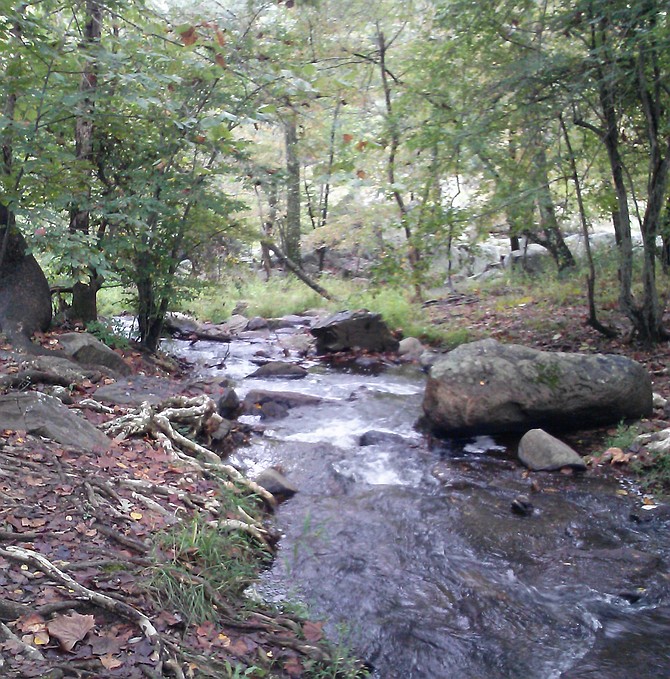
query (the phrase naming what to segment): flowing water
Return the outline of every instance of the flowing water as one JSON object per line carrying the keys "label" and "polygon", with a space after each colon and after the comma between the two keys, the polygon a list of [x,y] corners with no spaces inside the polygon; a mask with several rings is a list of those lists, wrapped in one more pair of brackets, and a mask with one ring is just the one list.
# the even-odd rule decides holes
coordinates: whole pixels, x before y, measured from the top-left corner
{"label": "flowing water", "polygon": [[[310,371],[304,380],[248,379],[257,351],[270,358],[284,357],[282,346],[295,330],[250,334],[230,345],[174,342],[174,348],[206,373],[232,377],[240,397],[251,389],[298,392],[322,396],[323,404],[292,409],[286,419],[268,422],[263,436],[255,436],[250,446],[240,449],[233,460],[253,476],[270,465],[279,466],[300,491],[277,510],[276,522],[283,535],[276,560],[259,587],[264,597],[278,600],[288,597],[305,603],[314,619],[323,619],[333,640],[343,636],[351,648],[374,667],[377,679],[599,678],[616,679],[670,677],[670,586],[668,570],[670,520],[660,510],[640,511],[632,490],[588,474],[572,478],[557,474],[533,474],[540,488],[534,491],[513,455],[490,439],[429,444],[415,430],[426,377],[414,366],[390,367],[379,373],[329,368],[315,361],[306,364]],[[511,501],[520,493],[528,494],[535,508],[529,517],[511,512]],[[375,445],[359,446],[359,435],[372,430],[399,435],[403,438],[379,436]]]}

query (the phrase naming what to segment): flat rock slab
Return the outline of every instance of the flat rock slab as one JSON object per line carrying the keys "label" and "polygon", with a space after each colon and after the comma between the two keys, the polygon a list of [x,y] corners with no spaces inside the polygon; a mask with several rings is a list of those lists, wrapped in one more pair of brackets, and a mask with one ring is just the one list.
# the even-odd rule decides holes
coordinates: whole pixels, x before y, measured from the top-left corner
{"label": "flat rock slab", "polygon": [[582,471],[586,469],[586,465],[580,455],[569,446],[541,429],[533,429],[526,433],[519,442],[518,457],[525,466],[534,471],[553,471],[568,467]]}
{"label": "flat rock slab", "polygon": [[270,361],[262,365],[247,377],[252,378],[272,378],[295,379],[301,379],[307,376],[308,372],[304,367],[295,364],[282,361]]}
{"label": "flat rock slab", "polygon": [[53,440],[65,446],[90,451],[107,451],[111,444],[111,440],[89,422],[66,407],[56,398],[37,392],[18,392],[0,396],[0,429],[20,430]]}
{"label": "flat rock slab", "polygon": [[323,399],[319,397],[300,393],[263,390],[251,390],[246,395],[243,402],[243,409],[246,414],[256,414],[259,408],[270,402],[278,404],[288,409],[308,405],[317,405],[323,402]]}
{"label": "flat rock slab", "polygon": [[163,378],[135,375],[98,388],[92,397],[96,400],[112,405],[117,405],[137,407],[146,401],[153,405],[162,401],[176,393],[175,387],[170,381]]}
{"label": "flat rock slab", "polygon": [[517,345],[506,345],[490,339],[462,345],[435,363],[431,369],[423,401],[423,424],[439,436],[456,436],[528,431],[539,427],[551,430],[574,430],[617,423],[623,419],[638,419],[652,414],[652,393],[650,376],[644,366],[623,356],[613,355],[545,352]]}

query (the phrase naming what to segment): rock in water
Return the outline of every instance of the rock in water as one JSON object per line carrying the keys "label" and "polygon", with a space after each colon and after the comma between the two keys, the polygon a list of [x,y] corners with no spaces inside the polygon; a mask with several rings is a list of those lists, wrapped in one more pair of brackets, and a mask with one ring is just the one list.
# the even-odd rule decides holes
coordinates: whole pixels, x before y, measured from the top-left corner
{"label": "rock in water", "polygon": [[380,314],[361,310],[357,311],[346,311],[340,312],[314,325],[310,331],[316,339],[316,347],[317,353],[322,353],[352,350],[365,350],[375,352],[397,351],[399,343],[392,335]]}
{"label": "rock in water", "polygon": [[526,431],[538,427],[573,430],[616,423],[623,419],[637,419],[652,414],[652,394],[650,377],[644,366],[625,357],[614,355],[545,352],[517,345],[503,345],[492,338],[462,345],[449,353],[431,368],[423,402],[423,424],[437,435],[449,436]]}
{"label": "rock in water", "polygon": [[586,465],[579,454],[566,444],[541,429],[532,429],[523,436],[518,446],[518,457],[525,466],[534,471],[553,471],[568,467],[579,470],[586,470]]}
{"label": "rock in water", "polygon": [[269,361],[258,368],[258,369],[248,376],[250,378],[273,378],[296,379],[301,379],[307,376],[308,372],[304,367],[294,364],[282,361]]}

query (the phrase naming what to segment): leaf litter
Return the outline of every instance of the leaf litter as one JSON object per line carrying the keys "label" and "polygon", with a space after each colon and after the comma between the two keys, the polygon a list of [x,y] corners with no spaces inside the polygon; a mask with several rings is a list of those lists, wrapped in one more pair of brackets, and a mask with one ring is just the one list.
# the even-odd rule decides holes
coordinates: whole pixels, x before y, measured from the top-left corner
{"label": "leaf litter", "polygon": [[[198,463],[192,467],[170,454],[163,443],[148,435],[122,437],[106,453],[76,450],[20,431],[0,430],[0,675],[4,677],[121,677],[131,679],[149,676],[225,677],[224,667],[272,666],[275,676],[300,676],[305,663],[329,657],[320,623],[301,622],[274,611],[253,612],[238,610],[239,601],[221,602],[219,619],[188,626],[178,610],[167,610],[156,602],[146,584],[146,573],[162,559],[170,559],[155,543],[158,534],[195,515],[202,520],[226,525],[234,520],[219,514],[221,480]],[[125,413],[116,407],[110,415],[83,408],[79,412],[98,426]],[[90,396],[97,386],[89,381],[72,391],[76,402]],[[5,359],[0,361],[0,373],[10,373],[14,366]],[[146,369],[134,355],[135,366]],[[234,491],[246,494],[248,487]],[[269,550],[269,542],[258,547]],[[175,394],[181,385],[174,381]]]}

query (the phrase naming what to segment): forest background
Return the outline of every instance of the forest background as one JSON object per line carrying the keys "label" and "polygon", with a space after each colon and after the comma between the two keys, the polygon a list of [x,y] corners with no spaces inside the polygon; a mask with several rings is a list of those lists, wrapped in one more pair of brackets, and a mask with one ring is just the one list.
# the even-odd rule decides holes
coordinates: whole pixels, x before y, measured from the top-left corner
{"label": "forest background", "polygon": [[[660,0],[524,0],[520,1],[422,0],[412,2],[304,0],[177,3],[83,0],[4,1],[0,21],[0,64],[4,75],[0,96],[0,195],[54,283],[70,293],[71,316],[90,322],[98,317],[98,293],[103,286],[131,292],[143,345],[156,349],[167,310],[192,305],[193,296],[214,298],[223,316],[222,282],[242,290],[261,268],[269,278],[274,256],[298,267],[308,263],[327,291],[347,305],[395,290],[405,306],[424,300],[432,288],[454,282],[459,263],[455,252],[472,251],[493,234],[507,238],[512,251],[534,242],[547,248],[560,275],[585,289],[589,324],[607,334],[612,330],[598,315],[615,305],[635,337],[648,345],[668,338],[663,325],[665,274],[670,254],[670,116],[670,26],[666,4]],[[588,246],[594,223],[614,234],[610,275],[598,284],[599,267]],[[564,241],[567,233],[585,235],[585,259],[578,263]],[[332,252],[357,265],[335,267],[355,280],[344,288],[333,278]]]}

